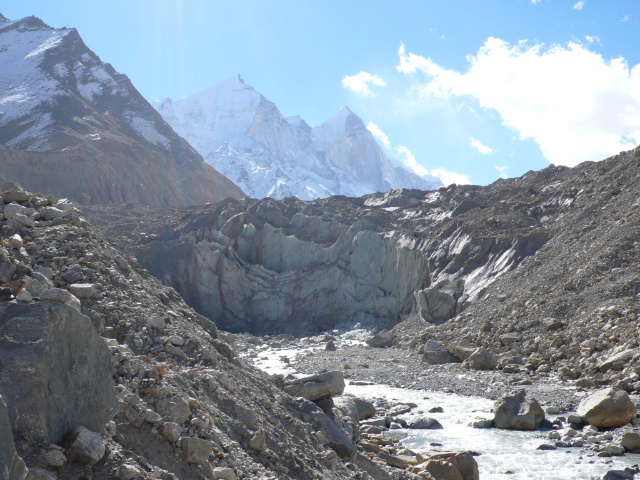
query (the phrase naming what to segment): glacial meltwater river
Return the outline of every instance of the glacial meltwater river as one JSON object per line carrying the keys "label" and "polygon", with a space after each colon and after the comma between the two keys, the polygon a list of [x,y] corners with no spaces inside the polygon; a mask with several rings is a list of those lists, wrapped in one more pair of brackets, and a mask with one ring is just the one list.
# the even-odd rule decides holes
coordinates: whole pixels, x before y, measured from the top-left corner
{"label": "glacial meltwater river", "polygon": [[[452,451],[466,450],[476,452],[481,480],[586,480],[595,479],[611,470],[622,470],[626,467],[640,463],[640,455],[630,454],[619,457],[597,457],[594,452],[578,448],[559,448],[555,450],[536,450],[541,443],[551,443],[546,437],[547,431],[530,432],[494,429],[477,429],[467,425],[474,418],[492,418],[493,401],[479,397],[392,387],[384,385],[348,385],[343,393],[374,402],[380,398],[391,404],[402,403],[414,403],[418,406],[398,417],[407,420],[414,416],[424,416],[434,418],[440,422],[444,429],[430,430],[416,430],[408,429],[390,430],[385,434],[401,440],[406,447],[417,453],[433,450]],[[283,362],[282,358],[292,358],[313,350],[296,348],[272,350],[263,345],[259,356],[244,356],[248,361],[270,374],[287,374],[295,372],[288,362]],[[434,407],[442,407],[442,413],[428,413]]]}
{"label": "glacial meltwater river", "polygon": [[[403,389],[377,385],[356,386],[348,385],[344,392],[371,401],[377,398],[383,398],[394,403],[412,402],[418,405],[411,413],[399,416],[407,420],[413,415],[433,417],[445,428],[436,430],[393,430],[388,433],[402,439],[402,443],[408,448],[418,453],[436,448],[442,450],[469,450],[481,454],[475,457],[478,462],[481,480],[582,480],[594,478],[609,471],[640,463],[640,455],[627,454],[623,457],[602,458],[579,448],[559,448],[555,450],[537,450],[538,446],[546,440],[546,431],[529,432],[494,429],[475,429],[466,424],[475,417],[492,418],[493,401],[477,397],[469,397],[446,393]],[[432,407],[442,407],[443,413],[428,413]],[[432,447],[432,442],[443,446]]]}

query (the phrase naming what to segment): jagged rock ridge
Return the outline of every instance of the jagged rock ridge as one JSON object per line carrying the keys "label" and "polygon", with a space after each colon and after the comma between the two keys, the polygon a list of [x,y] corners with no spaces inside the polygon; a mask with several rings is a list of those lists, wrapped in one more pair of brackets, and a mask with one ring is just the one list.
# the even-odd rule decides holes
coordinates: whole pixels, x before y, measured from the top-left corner
{"label": "jagged rock ridge", "polygon": [[243,195],[240,189],[205,163],[195,150],[166,123],[140,94],[125,75],[116,72],[110,64],[104,63],[84,43],[76,29],[53,29],[36,17],[28,17],[20,20],[0,22],[0,144],[4,145],[0,151],[0,174],[6,179],[21,182],[29,188],[73,198],[83,203],[136,202],[159,205],[218,201],[229,196],[238,198]]}
{"label": "jagged rock ridge", "polygon": [[153,103],[165,120],[170,124],[196,148],[209,164],[230,178],[250,196],[256,198],[270,197],[280,199],[290,196],[308,200],[336,195],[356,196],[397,188],[417,188],[428,190],[442,186],[440,180],[434,177],[423,178],[413,173],[386,155],[359,117],[347,107],[343,107],[336,115],[320,126],[312,128],[298,116],[285,118],[275,105],[243,81],[239,74],[214,85],[203,91],[179,100],[164,99]]}

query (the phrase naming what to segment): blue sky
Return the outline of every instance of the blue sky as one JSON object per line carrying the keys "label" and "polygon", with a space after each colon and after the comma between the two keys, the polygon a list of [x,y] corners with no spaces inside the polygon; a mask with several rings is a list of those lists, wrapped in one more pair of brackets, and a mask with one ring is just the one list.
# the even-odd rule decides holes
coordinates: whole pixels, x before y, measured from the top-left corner
{"label": "blue sky", "polygon": [[100,2],[81,0],[4,0],[0,13],[13,20],[34,14],[53,27],[76,27],[89,47],[127,76],[148,100],[185,97],[239,72],[247,83],[277,104],[285,116],[300,114],[312,127],[322,123],[346,104],[363,119],[390,154],[419,171],[438,174],[447,182],[487,184],[502,176],[516,176],[554,163],[571,166],[585,160],[599,160],[640,143],[640,65],[640,3],[636,0],[493,0],[349,1],[249,0],[233,2],[210,0],[139,0]]}

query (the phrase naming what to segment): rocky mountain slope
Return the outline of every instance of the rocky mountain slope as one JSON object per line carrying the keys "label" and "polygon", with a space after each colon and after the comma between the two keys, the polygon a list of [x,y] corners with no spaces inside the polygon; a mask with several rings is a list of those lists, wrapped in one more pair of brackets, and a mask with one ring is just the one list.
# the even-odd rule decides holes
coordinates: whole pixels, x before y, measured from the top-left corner
{"label": "rocky mountain slope", "polygon": [[270,197],[280,199],[290,196],[308,200],[336,195],[357,196],[396,188],[415,188],[430,190],[443,185],[436,177],[423,178],[413,173],[386,155],[359,117],[346,107],[322,125],[312,129],[301,117],[283,117],[277,106],[244,82],[240,76],[234,76],[195,94],[179,100],[164,99],[153,103],[165,120],[181,135],[188,140],[207,162],[236,183],[250,196],[256,198]]}
{"label": "rocky mountain slope", "polygon": [[[640,386],[638,373],[621,359],[611,367],[605,362],[609,356],[619,353],[628,360],[639,357],[637,324],[639,203],[640,150],[633,150],[597,163],[588,162],[574,168],[552,167],[514,179],[500,180],[486,187],[460,186],[429,192],[402,190],[357,198],[334,197],[309,203],[292,201],[227,202],[221,205],[168,211],[138,210],[125,219],[113,209],[95,212],[111,236],[125,235],[125,242],[150,270],[179,289],[198,291],[198,297],[189,299],[201,312],[222,323],[233,316],[255,319],[253,323],[237,324],[250,331],[284,331],[291,325],[304,330],[328,328],[328,317],[337,322],[352,314],[345,305],[368,304],[371,317],[397,323],[395,344],[415,349],[431,339],[444,351],[432,357],[459,362],[481,346],[497,358],[488,366],[523,375],[556,371],[566,378],[588,377],[585,383],[616,383],[634,389]],[[245,300],[253,297],[279,298],[278,309],[271,305],[281,322],[265,321],[257,309],[245,317]],[[291,306],[312,300],[326,309],[297,316]],[[295,279],[296,288],[281,292],[269,281],[280,276]],[[377,290],[366,289],[374,271],[390,284],[374,280]],[[223,281],[208,281],[229,274],[234,280],[233,290]],[[222,298],[225,312],[206,300]],[[394,302],[399,307],[385,310],[374,307]],[[177,259],[162,264],[160,256]],[[329,266],[343,275],[327,274]],[[308,259],[308,263],[296,264],[297,259]],[[410,281],[394,284],[399,277]]]}
{"label": "rocky mountain slope", "polygon": [[0,17],[0,174],[3,178],[23,183],[27,188],[72,198],[82,203],[109,203],[136,202],[159,205],[216,202],[228,197],[240,198],[244,194],[232,182],[204,163],[199,154],[166,123],[134,87],[126,76],[116,72],[110,64],[105,63],[86,46],[76,29],[54,29],[35,17],[13,21]]}

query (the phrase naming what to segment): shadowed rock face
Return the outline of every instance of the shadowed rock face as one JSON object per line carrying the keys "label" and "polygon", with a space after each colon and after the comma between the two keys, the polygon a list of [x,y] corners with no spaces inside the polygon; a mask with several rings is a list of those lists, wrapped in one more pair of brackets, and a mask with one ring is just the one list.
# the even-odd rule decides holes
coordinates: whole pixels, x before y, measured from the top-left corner
{"label": "shadowed rock face", "polygon": [[297,212],[287,219],[280,209],[282,205],[272,201],[263,201],[238,214],[231,208],[205,222],[201,228],[173,241],[151,243],[140,255],[140,261],[167,283],[173,284],[194,307],[227,330],[260,333],[316,331],[330,328],[340,322],[373,319],[392,319],[412,310],[413,292],[429,285],[429,264],[416,247],[416,240],[400,233],[384,232],[374,221],[364,218],[352,223],[335,217]]}
{"label": "shadowed rock face", "polygon": [[3,398],[0,394],[0,478],[8,480],[23,480],[27,474],[27,469],[24,462],[16,452],[9,418],[7,414],[7,408]]}
{"label": "shadowed rock face", "polygon": [[57,302],[43,302],[29,305],[21,304],[5,304],[0,312],[0,389],[5,397],[14,432],[21,434],[31,442],[58,442],[63,435],[80,426],[84,426],[94,431],[103,432],[105,423],[114,415],[117,406],[112,375],[110,353],[104,341],[97,333],[90,320],[75,309]]}

